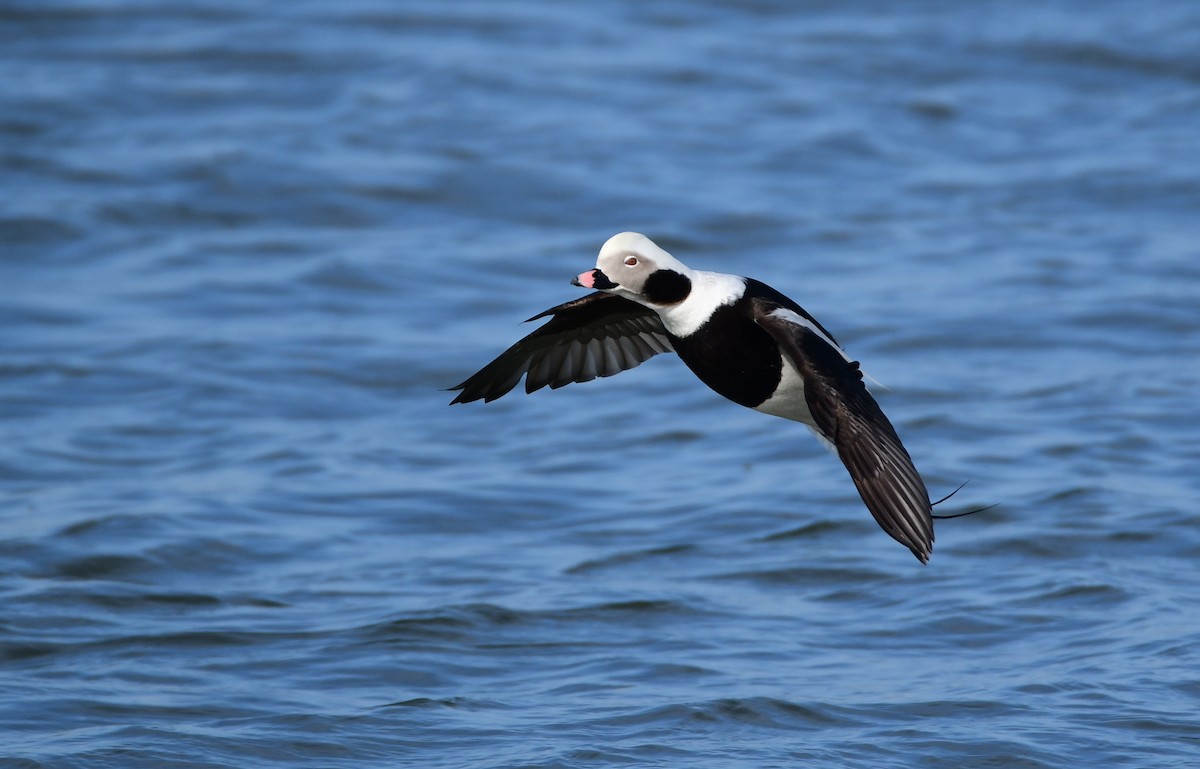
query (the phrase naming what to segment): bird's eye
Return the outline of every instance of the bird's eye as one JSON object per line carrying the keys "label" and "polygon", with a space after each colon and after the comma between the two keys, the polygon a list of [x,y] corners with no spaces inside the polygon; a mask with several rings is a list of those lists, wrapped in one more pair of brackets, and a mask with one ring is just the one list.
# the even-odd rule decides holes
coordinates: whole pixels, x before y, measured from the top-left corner
{"label": "bird's eye", "polygon": [[624,265],[631,267],[635,266],[639,263],[637,257],[633,256],[628,256],[624,261]]}

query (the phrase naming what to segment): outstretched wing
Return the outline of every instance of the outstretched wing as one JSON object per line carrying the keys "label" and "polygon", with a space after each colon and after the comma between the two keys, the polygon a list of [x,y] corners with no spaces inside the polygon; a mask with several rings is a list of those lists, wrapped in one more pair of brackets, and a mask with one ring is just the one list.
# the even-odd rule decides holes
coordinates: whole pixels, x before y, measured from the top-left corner
{"label": "outstretched wing", "polygon": [[927,562],[931,554],[934,536],[929,497],[924,483],[892,425],[864,385],[857,362],[848,361],[823,330],[792,309],[766,300],[757,300],[754,312],[755,321],[772,335],[803,380],[807,405],[820,432],[832,443],[854,482],[864,502],[880,526],[892,537],[909,548],[922,563]]}
{"label": "outstretched wing", "polygon": [[551,320],[515,344],[478,372],[451,389],[461,391],[451,403],[464,403],[482,399],[488,403],[511,391],[525,374],[525,392],[531,393],[548,385],[552,388],[609,376],[636,367],[656,354],[674,351],[660,319],[654,311],[614,294],[595,292],[579,299],[562,304],[532,317],[529,321],[552,315]]}

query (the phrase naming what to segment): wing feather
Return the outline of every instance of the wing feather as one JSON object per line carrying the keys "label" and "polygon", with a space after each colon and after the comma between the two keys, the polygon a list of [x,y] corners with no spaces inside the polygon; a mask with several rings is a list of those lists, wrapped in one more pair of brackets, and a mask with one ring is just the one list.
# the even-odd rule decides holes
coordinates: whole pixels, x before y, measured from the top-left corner
{"label": "wing feather", "polygon": [[525,390],[530,393],[547,386],[557,388],[573,382],[582,382],[613,375],[637,366],[657,353],[674,351],[658,314],[641,305],[613,294],[595,292],[579,299],[556,306],[529,319],[533,321],[549,316],[549,321],[516,343],[476,373],[451,389],[460,391],[451,403],[463,403],[483,399],[487,403],[508,393],[525,377]]}
{"label": "wing feather", "polygon": [[806,314],[798,315],[793,309],[768,300],[755,300],[755,321],[773,336],[804,382],[805,398],[819,431],[835,448],[870,512],[884,531],[911,550],[923,564],[931,555],[934,538],[931,506],[926,486],[891,423],[863,384],[857,363],[848,361],[829,335]]}

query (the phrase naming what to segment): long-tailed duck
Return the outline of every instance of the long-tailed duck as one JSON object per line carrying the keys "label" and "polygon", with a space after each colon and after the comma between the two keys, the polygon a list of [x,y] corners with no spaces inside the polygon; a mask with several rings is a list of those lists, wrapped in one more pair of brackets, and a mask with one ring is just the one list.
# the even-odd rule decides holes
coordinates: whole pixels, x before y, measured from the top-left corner
{"label": "long-tailed duck", "polygon": [[595,268],[579,274],[571,283],[597,291],[541,313],[528,320],[551,319],[455,388],[460,391],[451,403],[494,400],[506,394],[525,376],[527,392],[610,376],[637,366],[658,353],[673,351],[711,389],[735,403],[808,425],[839,454],[869,511],[886,533],[910,549],[923,564],[929,560],[934,540],[932,506],[924,483],[895,430],[865,386],[859,364],[848,357],[830,333],[796,302],[755,279],[690,269],[642,234],[627,232],[612,236],[600,251]]}

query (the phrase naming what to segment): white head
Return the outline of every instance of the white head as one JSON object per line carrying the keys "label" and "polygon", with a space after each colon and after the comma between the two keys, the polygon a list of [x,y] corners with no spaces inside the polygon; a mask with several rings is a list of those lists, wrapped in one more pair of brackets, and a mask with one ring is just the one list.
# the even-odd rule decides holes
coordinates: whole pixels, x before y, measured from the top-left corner
{"label": "white head", "polygon": [[600,250],[595,268],[580,274],[571,282],[584,287],[597,289],[620,295],[654,309],[660,309],[682,302],[691,292],[694,275],[692,271],[644,235],[632,232],[624,232],[611,237]]}

